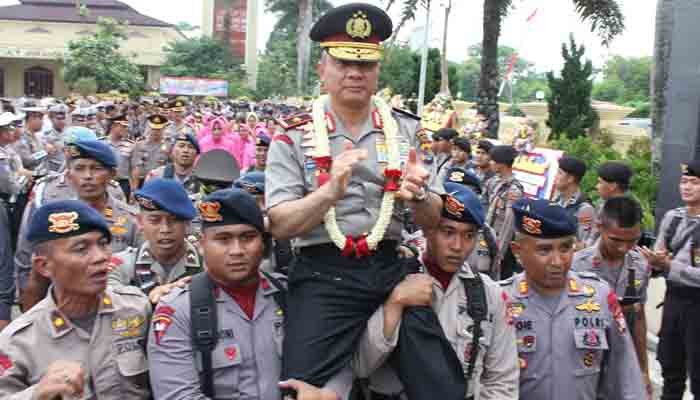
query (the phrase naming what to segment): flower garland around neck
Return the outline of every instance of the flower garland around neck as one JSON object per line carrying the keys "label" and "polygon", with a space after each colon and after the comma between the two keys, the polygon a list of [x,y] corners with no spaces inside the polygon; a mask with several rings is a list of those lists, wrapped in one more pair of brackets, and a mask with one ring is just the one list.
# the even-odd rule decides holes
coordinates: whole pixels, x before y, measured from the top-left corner
{"label": "flower garland around neck", "polygon": [[[383,239],[393,214],[396,193],[399,189],[399,182],[401,178],[398,126],[391,113],[391,109],[384,100],[374,96],[372,102],[378,114],[379,122],[376,113],[372,114],[375,119],[375,125],[382,126],[387,146],[387,157],[388,163],[384,173],[385,179],[384,192],[377,221],[369,233],[356,238],[342,233],[336,218],[336,210],[334,206],[329,209],[324,217],[325,227],[333,243],[341,250],[343,255],[347,257],[354,255],[359,258],[370,255],[375,250]],[[330,177],[332,161],[325,108],[328,96],[322,96],[314,102],[312,113],[313,118],[314,160],[318,169],[318,183],[319,187],[327,183]]]}

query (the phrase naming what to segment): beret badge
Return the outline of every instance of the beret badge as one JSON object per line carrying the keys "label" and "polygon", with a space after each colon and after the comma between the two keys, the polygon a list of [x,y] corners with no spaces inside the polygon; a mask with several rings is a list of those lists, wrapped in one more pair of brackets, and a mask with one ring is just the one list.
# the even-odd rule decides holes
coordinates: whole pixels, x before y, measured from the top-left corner
{"label": "beret badge", "polygon": [[50,214],[48,218],[50,225],[48,229],[51,233],[63,234],[81,229],[79,225],[74,222],[79,218],[79,214],[76,212],[65,212],[63,213],[56,213]]}
{"label": "beret badge", "polygon": [[221,205],[219,202],[201,202],[198,207],[201,215],[202,219],[207,222],[214,222],[223,221],[223,217],[220,213]]}

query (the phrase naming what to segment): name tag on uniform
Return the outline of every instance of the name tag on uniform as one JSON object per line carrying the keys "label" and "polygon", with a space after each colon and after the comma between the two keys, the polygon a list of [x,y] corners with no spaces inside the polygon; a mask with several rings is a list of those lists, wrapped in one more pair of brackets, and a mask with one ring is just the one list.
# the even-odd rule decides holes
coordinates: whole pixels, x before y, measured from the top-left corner
{"label": "name tag on uniform", "polygon": [[42,150],[43,151],[39,151],[32,154],[31,158],[35,161],[39,161],[47,157],[48,155],[48,153],[46,151]]}

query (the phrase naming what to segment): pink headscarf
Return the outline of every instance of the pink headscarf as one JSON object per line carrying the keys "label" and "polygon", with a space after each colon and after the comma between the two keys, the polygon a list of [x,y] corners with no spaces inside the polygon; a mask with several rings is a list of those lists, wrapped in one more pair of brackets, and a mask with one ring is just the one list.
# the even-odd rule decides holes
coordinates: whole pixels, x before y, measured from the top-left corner
{"label": "pink headscarf", "polygon": [[214,125],[217,124],[221,127],[223,132],[221,138],[230,136],[230,126],[225,118],[221,117],[216,117],[211,119],[210,119],[204,124],[204,128],[198,133],[198,139],[203,139],[203,138],[212,136]]}
{"label": "pink headscarf", "polygon": [[[226,119],[222,117],[214,119],[202,130],[203,134],[199,140],[200,147],[203,154],[204,153],[216,149],[221,149],[227,151],[239,161],[239,166],[242,162],[238,160],[238,152],[236,144],[231,135],[229,125]],[[221,126],[222,130],[223,130],[222,135],[218,140],[215,140],[213,134],[213,129],[215,125]]]}

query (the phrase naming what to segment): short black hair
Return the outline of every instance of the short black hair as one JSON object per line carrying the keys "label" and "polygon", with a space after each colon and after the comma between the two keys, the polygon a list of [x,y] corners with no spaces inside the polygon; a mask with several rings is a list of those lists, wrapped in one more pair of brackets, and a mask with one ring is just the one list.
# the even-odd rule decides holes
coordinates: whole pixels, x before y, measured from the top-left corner
{"label": "short black hair", "polygon": [[602,224],[608,226],[610,223],[615,222],[619,228],[631,228],[641,223],[643,212],[641,206],[637,200],[628,196],[618,196],[608,199],[604,204],[600,216],[600,220]]}

